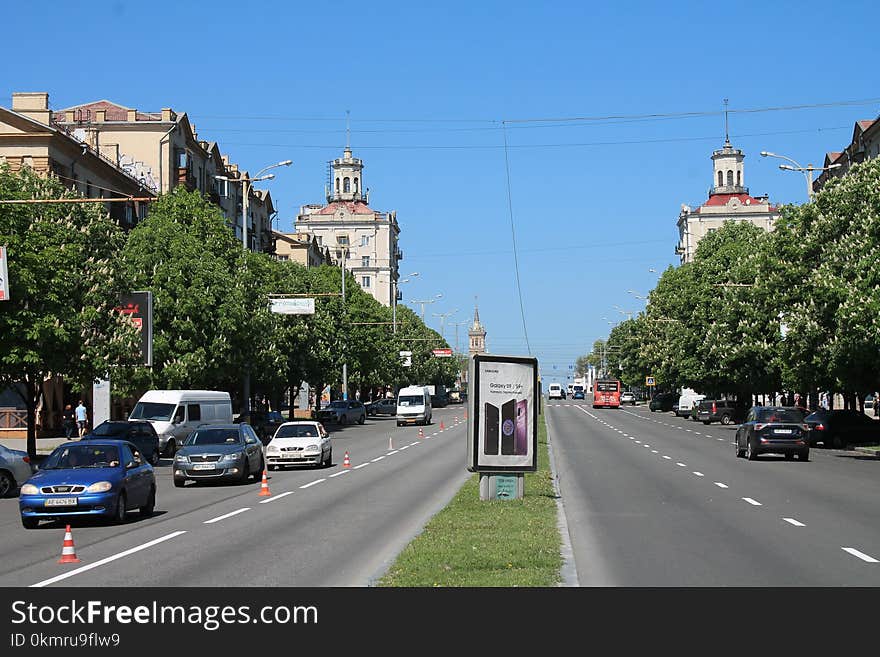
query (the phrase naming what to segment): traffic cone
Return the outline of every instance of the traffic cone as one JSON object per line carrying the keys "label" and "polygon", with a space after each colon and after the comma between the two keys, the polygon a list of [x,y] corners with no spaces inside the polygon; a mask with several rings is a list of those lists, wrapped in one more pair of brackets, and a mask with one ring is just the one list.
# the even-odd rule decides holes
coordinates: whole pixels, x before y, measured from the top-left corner
{"label": "traffic cone", "polygon": [[343,467],[344,468],[350,468],[351,466],[349,455],[348,451],[346,451],[344,456]]}
{"label": "traffic cone", "polygon": [[464,412],[464,419],[467,420],[468,418],[468,414],[466,409]]}
{"label": "traffic cone", "polygon": [[260,492],[258,496],[271,496],[271,493],[268,484],[267,476],[267,472],[264,468],[262,479]]}
{"label": "traffic cone", "polygon": [[80,562],[75,553],[74,543],[72,537],[70,524],[67,524],[65,534],[63,541],[62,555],[58,563],[78,563]]}
{"label": "traffic cone", "polygon": [[424,432],[422,428],[419,428],[419,431],[418,436],[420,439],[424,438]]}
{"label": "traffic cone", "polygon": [[441,419],[440,426],[440,431],[446,430],[443,422]]}
{"label": "traffic cone", "polygon": [[391,450],[393,450],[393,441],[391,436],[389,436],[389,445],[388,449]]}

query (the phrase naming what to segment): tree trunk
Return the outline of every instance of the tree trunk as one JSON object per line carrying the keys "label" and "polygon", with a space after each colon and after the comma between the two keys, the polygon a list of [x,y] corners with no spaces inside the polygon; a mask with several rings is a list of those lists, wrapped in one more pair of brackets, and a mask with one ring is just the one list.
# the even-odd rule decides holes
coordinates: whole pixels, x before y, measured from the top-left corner
{"label": "tree trunk", "polygon": [[37,436],[36,423],[36,410],[42,395],[42,384],[38,376],[36,381],[28,376],[22,383],[26,392],[22,393],[21,388],[17,386],[12,386],[24,403],[27,413],[27,429],[26,450],[32,462],[36,460],[36,440]]}

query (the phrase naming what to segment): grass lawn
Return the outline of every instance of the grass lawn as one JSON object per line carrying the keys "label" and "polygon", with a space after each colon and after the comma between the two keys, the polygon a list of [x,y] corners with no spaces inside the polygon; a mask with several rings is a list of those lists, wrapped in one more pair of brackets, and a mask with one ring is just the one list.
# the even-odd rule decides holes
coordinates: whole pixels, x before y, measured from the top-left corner
{"label": "grass lawn", "polygon": [[474,473],[446,508],[429,521],[422,533],[409,544],[377,585],[387,587],[543,587],[559,585],[562,562],[560,551],[561,541],[557,524],[557,509],[548,455],[546,426],[542,414],[538,419],[538,472],[525,474],[525,499],[479,501],[479,476]]}

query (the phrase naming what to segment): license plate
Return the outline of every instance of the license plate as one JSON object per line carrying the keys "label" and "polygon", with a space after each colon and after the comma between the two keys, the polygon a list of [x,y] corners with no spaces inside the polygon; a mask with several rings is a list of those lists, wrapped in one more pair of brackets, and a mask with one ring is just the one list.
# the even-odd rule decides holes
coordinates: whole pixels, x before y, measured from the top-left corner
{"label": "license plate", "polygon": [[790,434],[794,431],[790,429],[776,429],[773,433],[780,434]]}
{"label": "license plate", "polygon": [[77,506],[77,498],[73,498],[50,498],[45,500],[45,506]]}
{"label": "license plate", "polygon": [[211,463],[206,463],[208,464],[194,464],[193,466],[193,470],[214,470],[215,468],[215,464]]}

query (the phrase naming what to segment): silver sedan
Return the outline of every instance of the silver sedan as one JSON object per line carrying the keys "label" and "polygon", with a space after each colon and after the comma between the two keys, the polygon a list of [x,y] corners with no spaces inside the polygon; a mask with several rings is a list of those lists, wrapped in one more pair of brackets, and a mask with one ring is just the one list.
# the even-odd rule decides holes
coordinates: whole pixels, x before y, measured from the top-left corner
{"label": "silver sedan", "polygon": [[0,499],[10,495],[15,491],[34,473],[28,456],[26,452],[18,450],[9,449],[0,444]]}

